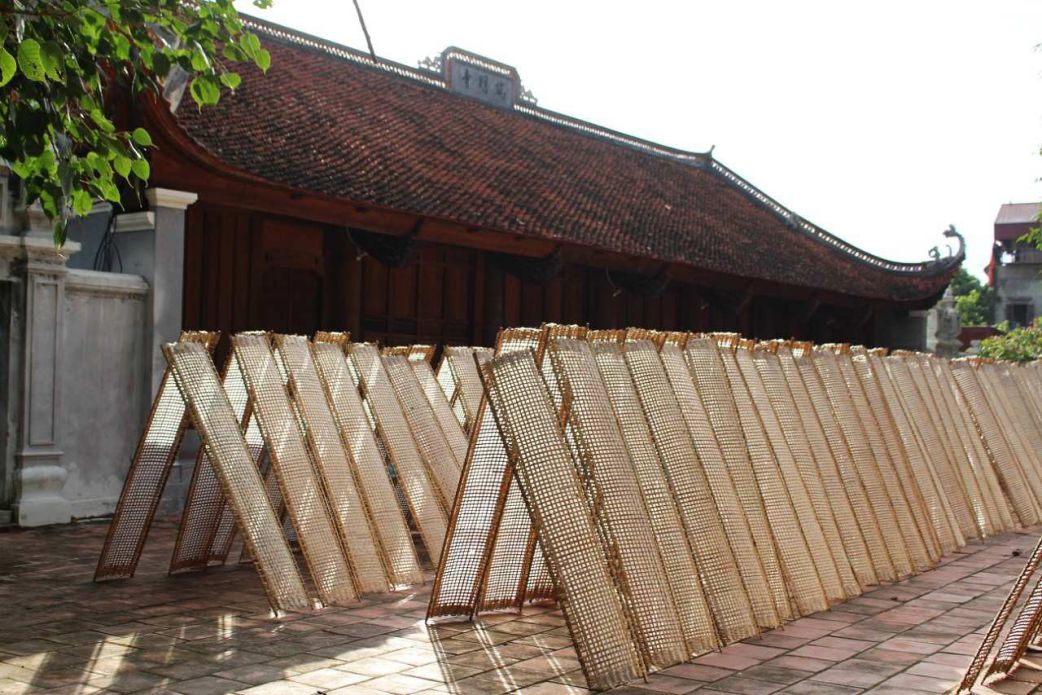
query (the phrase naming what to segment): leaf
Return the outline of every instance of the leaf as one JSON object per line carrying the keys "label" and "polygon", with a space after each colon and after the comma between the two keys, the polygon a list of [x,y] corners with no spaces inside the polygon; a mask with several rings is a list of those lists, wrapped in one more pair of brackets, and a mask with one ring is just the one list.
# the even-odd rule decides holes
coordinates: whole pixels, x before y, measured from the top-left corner
{"label": "leaf", "polygon": [[210,68],[210,62],[206,53],[200,44],[197,41],[195,47],[191,54],[191,65],[192,69],[198,72],[207,72]]}
{"label": "leaf", "polygon": [[59,208],[55,197],[51,190],[45,188],[39,192],[39,199],[44,211],[48,217],[55,218],[55,219],[60,218],[62,212]]}
{"label": "leaf", "polygon": [[17,59],[18,65],[22,73],[31,81],[42,82],[46,82],[46,74],[41,54],[41,46],[35,39],[29,38],[23,40],[19,45],[17,51]]}
{"label": "leaf", "polygon": [[133,160],[132,166],[132,170],[135,175],[144,182],[147,182],[150,176],[150,166],[147,160],[141,159]]}
{"label": "leaf", "polygon": [[244,62],[248,57],[244,51],[238,46],[229,42],[222,48],[222,54],[229,60],[236,62]]}
{"label": "leaf", "polygon": [[149,147],[153,146],[153,142],[151,136],[144,128],[138,127],[132,131],[131,136],[134,142],[141,147]]}
{"label": "leaf", "polygon": [[91,118],[98,126],[102,130],[107,133],[111,133],[115,131],[115,126],[103,113],[100,109],[96,108],[90,111]]}
{"label": "leaf", "polygon": [[104,199],[110,202],[117,203],[117,204],[121,202],[119,191],[116,185],[107,181],[97,184],[100,190]]}
{"label": "leaf", "polygon": [[67,236],[67,225],[65,220],[57,219],[54,224],[54,227],[52,237],[55,247],[59,250],[64,246]]}
{"label": "leaf", "polygon": [[270,66],[271,59],[270,58],[270,54],[267,50],[259,49],[254,56],[255,63],[263,72],[267,72]]}
{"label": "leaf", "polygon": [[240,39],[240,45],[243,51],[250,57],[255,57],[256,52],[260,50],[260,40],[256,35],[250,32],[245,32]]}
{"label": "leaf", "polygon": [[111,38],[113,45],[113,51],[116,57],[124,61],[130,57],[130,51],[131,47],[130,42],[126,37],[121,34],[114,34]]}
{"label": "leaf", "polygon": [[241,84],[241,77],[237,73],[231,72],[225,72],[220,75],[220,82],[230,89],[234,90]]}
{"label": "leaf", "polygon": [[[0,128],[0,153],[20,179],[26,201],[39,201],[54,219],[67,221],[75,210],[83,211],[87,198],[118,200],[127,185],[151,178],[150,163],[142,155],[155,146],[147,128],[123,127],[116,117],[118,105],[105,103],[111,84],[127,85],[129,99],[156,97],[162,92],[172,69],[185,68],[193,99],[202,107],[217,103],[227,90],[242,89],[241,71],[229,67],[233,63],[253,64],[267,71],[272,60],[259,38],[240,19],[232,0],[0,0],[0,57]],[[271,0],[252,0],[263,7]],[[11,19],[24,10],[24,17]]]}
{"label": "leaf", "polygon": [[92,41],[97,40],[101,33],[106,21],[104,15],[93,9],[88,9],[79,15],[82,20],[80,27],[80,32],[83,37]]}
{"label": "leaf", "polygon": [[60,81],[62,77],[61,72],[63,67],[64,59],[63,51],[57,42],[52,40],[44,43],[41,48],[41,60],[43,64],[46,76],[53,81]]}
{"label": "leaf", "polygon": [[132,162],[130,158],[124,155],[117,154],[113,161],[113,165],[116,172],[125,178],[129,178],[132,168]]}
{"label": "leaf", "polygon": [[49,148],[46,148],[37,159],[39,170],[49,176],[54,176],[57,172],[57,163],[53,149]]}
{"label": "leaf", "polygon": [[214,80],[208,76],[198,76],[193,79],[190,88],[190,92],[193,98],[199,107],[216,104],[219,100],[220,94],[220,89]]}
{"label": "leaf", "polygon": [[91,197],[85,190],[81,189],[73,190],[71,204],[73,213],[77,216],[83,216],[89,213],[92,208],[93,204]]}
{"label": "leaf", "polygon": [[156,76],[161,80],[166,78],[170,71],[171,64],[169,59],[166,54],[158,51],[154,54],[153,61],[153,69]]}
{"label": "leaf", "polygon": [[0,87],[6,85],[15,76],[17,69],[17,63],[14,57],[4,48],[0,46]]}

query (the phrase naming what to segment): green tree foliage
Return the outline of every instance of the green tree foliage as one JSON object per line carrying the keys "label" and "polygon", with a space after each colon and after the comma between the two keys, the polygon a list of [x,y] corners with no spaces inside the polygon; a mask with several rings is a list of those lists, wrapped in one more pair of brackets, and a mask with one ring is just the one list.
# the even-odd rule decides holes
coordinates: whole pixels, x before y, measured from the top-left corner
{"label": "green tree foliage", "polygon": [[[176,74],[187,79],[189,93],[199,108],[217,103],[224,89],[235,89],[241,78],[227,66],[248,62],[266,71],[271,59],[254,34],[245,30],[231,0],[0,0],[0,155],[18,176],[26,205],[39,200],[45,212],[55,221],[55,243],[63,244],[68,219],[90,211],[94,198],[120,203],[119,180],[139,190],[151,175],[146,153],[153,143],[150,134],[142,127],[121,129],[114,123],[108,98],[119,91],[136,99],[143,93],[161,94],[165,80]],[[253,0],[257,7],[268,7],[272,0]]]}
{"label": "green tree foliage", "polygon": [[1018,239],[1021,242],[1032,244],[1042,250],[1042,226],[1032,228],[1028,233]]}
{"label": "green tree foliage", "polygon": [[952,280],[951,286],[956,305],[962,324],[968,326],[988,325],[993,321],[994,292],[993,288],[983,285],[979,279],[967,272],[964,268],[960,268]]}
{"label": "green tree foliage", "polygon": [[979,356],[1016,362],[1026,362],[1042,358],[1042,316],[1035,319],[1032,325],[1009,330],[1007,322],[999,326],[1003,334],[986,338],[980,343]]}

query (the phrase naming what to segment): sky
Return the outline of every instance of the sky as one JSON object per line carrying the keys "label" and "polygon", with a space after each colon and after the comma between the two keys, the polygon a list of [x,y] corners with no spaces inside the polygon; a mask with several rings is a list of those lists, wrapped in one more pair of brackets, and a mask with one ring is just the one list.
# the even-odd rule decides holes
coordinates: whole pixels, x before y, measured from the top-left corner
{"label": "sky", "polygon": [[[702,152],[715,145],[716,158],[787,207],[830,232],[874,254],[898,261],[924,261],[934,245],[947,252],[943,231],[952,223],[967,238],[967,269],[981,277],[990,256],[994,220],[1001,203],[1042,200],[1042,49],[1042,2],[1035,0],[856,2],[789,0],[785,2],[510,0],[359,0],[377,56],[412,66],[452,44],[514,66],[540,106],[673,147]],[[275,0],[271,10],[259,11],[247,0],[238,0],[239,10],[362,50],[366,46],[351,0]]]}

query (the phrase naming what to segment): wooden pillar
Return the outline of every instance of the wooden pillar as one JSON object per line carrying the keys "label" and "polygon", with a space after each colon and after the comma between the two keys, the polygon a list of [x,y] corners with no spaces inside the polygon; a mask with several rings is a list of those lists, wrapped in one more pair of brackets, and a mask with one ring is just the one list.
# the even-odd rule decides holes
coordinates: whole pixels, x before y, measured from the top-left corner
{"label": "wooden pillar", "polygon": [[484,306],[482,314],[483,333],[482,344],[489,346],[494,346],[498,332],[504,325],[505,280],[504,272],[491,264],[484,263]]}

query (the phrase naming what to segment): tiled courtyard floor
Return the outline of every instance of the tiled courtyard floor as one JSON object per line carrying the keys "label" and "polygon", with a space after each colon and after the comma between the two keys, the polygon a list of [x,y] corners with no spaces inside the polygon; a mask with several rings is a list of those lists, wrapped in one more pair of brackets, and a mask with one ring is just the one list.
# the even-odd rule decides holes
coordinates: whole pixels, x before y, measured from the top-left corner
{"label": "tiled courtyard floor", "polygon": [[[170,522],[156,525],[136,579],[95,586],[90,580],[106,527],[101,523],[0,533],[0,692],[173,692],[195,695],[226,692],[267,693],[501,693],[519,689],[527,693],[582,693],[584,682],[559,612],[534,606],[520,615],[495,615],[476,624],[424,625],[428,587],[368,599],[357,606],[270,619],[256,574],[250,567],[217,568],[203,573],[168,577],[165,572],[174,535]],[[902,583],[880,588],[828,611],[654,675],[617,692],[657,693],[901,693],[942,692],[955,683],[1036,539],[1030,534],[1007,534],[968,547],[932,571]],[[1042,670],[1025,669],[996,688],[1004,693],[1029,693],[1042,681]]]}

